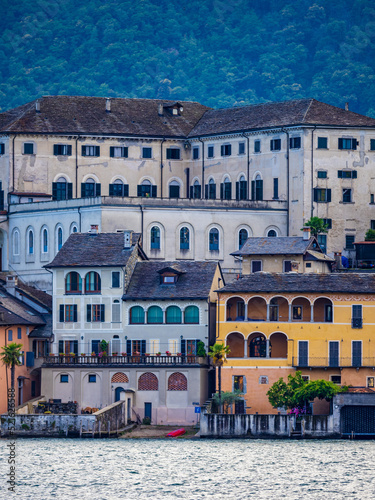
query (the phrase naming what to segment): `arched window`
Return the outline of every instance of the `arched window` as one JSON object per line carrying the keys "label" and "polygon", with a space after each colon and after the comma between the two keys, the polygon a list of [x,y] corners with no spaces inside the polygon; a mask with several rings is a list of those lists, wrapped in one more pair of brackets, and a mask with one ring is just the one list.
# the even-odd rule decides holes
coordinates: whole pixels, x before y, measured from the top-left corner
{"label": "arched window", "polygon": [[190,188],[190,198],[197,199],[201,198],[201,186],[198,180],[195,180],[194,184]]}
{"label": "arched window", "polygon": [[130,309],[129,314],[129,323],[132,324],[144,324],[145,322],[145,316],[144,309],[140,306],[134,306]]}
{"label": "arched window", "polygon": [[216,228],[212,228],[209,233],[209,250],[212,251],[219,251],[219,230]]}
{"label": "arched window", "polygon": [[101,192],[101,187],[100,183],[96,183],[96,181],[92,178],[88,178],[85,183],[81,183],[81,197],[84,198],[91,197],[100,196]]}
{"label": "arched window", "polygon": [[256,200],[260,201],[263,200],[263,180],[262,180],[260,175],[258,174],[252,182],[252,200]]}
{"label": "arched window", "polygon": [[248,231],[245,229],[241,229],[239,232],[239,248],[240,250],[248,238]]}
{"label": "arched window", "polygon": [[93,271],[90,272],[85,275],[85,293],[100,293],[101,289],[101,279],[98,273]]}
{"label": "arched window", "polygon": [[239,182],[236,183],[236,199],[239,200],[246,200],[247,198],[247,182],[244,175],[241,175]]}
{"label": "arched window", "polygon": [[160,228],[156,226],[153,226],[151,229],[151,249],[160,249]]}
{"label": "arched window", "polygon": [[207,191],[206,192],[206,199],[216,199],[216,186],[215,182],[213,178],[211,178],[206,186]]}
{"label": "arched window", "polygon": [[163,313],[162,309],[158,306],[152,306],[148,309],[147,314],[147,323],[150,324],[162,324],[163,322]]}
{"label": "arched window", "polygon": [[187,379],[185,375],[177,372],[178,373],[173,373],[169,376],[168,381],[168,391],[186,391],[188,390],[187,383]]}
{"label": "arched window", "polygon": [[48,253],[48,232],[46,228],[44,228],[42,232],[42,243],[43,253]]}
{"label": "arched window", "polygon": [[180,230],[180,250],[188,250],[189,248],[189,229],[186,227],[182,227]]}
{"label": "arched window", "polygon": [[181,310],[179,307],[175,306],[169,306],[166,310],[166,323],[169,324],[180,324],[182,321],[182,317]]}
{"label": "arched window", "polygon": [[77,225],[74,223],[72,224],[71,225],[70,230],[70,234],[75,233],[79,232],[78,231]]}
{"label": "arched window", "polygon": [[66,179],[63,177],[59,177],[56,182],[52,182],[52,199],[57,201],[62,200],[72,199],[72,183],[68,183]]}
{"label": "arched window", "polygon": [[34,253],[34,234],[32,229],[30,229],[28,233],[28,253],[29,255],[33,255]]}
{"label": "arched window", "polygon": [[174,180],[170,182],[169,187],[169,198],[179,198],[180,196],[180,184],[175,180]]}
{"label": "arched window", "polygon": [[82,281],[80,275],[76,272],[71,272],[67,274],[65,282],[65,292],[67,293],[76,294],[80,294],[82,291]]}
{"label": "arched window", "polygon": [[199,310],[197,306],[187,306],[184,312],[184,323],[187,324],[199,324]]}
{"label": "arched window", "polygon": [[157,195],[157,186],[153,186],[150,181],[151,180],[144,179],[141,184],[137,186],[137,195],[141,197],[156,197]]}
{"label": "arched window", "polygon": [[267,234],[268,237],[277,237],[277,233],[276,231],[272,229],[273,230],[269,230]]}
{"label": "arched window", "polygon": [[59,227],[57,231],[57,247],[58,251],[61,250],[63,243],[63,231],[61,227]]}
{"label": "arched window", "polygon": [[158,380],[156,376],[152,373],[144,373],[139,377],[138,382],[138,390],[141,391],[157,391],[158,389]]}
{"label": "arched window", "polygon": [[221,199],[230,200],[232,199],[232,184],[229,177],[227,177],[224,179],[224,183],[221,184]]}
{"label": "arched window", "polygon": [[17,229],[15,229],[13,235],[13,254],[15,255],[19,255],[20,251],[20,247],[19,242],[20,238],[19,237],[19,230]]}
{"label": "arched window", "polygon": [[259,334],[252,338],[249,345],[250,353],[250,357],[266,357],[266,347],[267,345],[265,337],[263,335]]}

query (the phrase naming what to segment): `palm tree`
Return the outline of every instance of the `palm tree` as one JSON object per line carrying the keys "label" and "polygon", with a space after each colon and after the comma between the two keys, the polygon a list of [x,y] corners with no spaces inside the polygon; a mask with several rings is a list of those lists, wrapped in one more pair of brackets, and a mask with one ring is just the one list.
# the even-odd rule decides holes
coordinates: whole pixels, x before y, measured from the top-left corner
{"label": "palm tree", "polygon": [[6,367],[11,369],[11,384],[12,394],[14,394],[15,388],[15,366],[21,365],[20,358],[22,354],[21,350],[23,346],[14,342],[13,342],[8,345],[2,348],[2,352],[0,353],[0,357],[3,363]]}
{"label": "palm tree", "polygon": [[211,345],[209,355],[213,360],[214,367],[218,367],[218,378],[219,400],[219,408],[221,414],[221,368],[223,364],[227,362],[226,357],[230,352],[230,348],[221,343],[216,342],[212,347]]}

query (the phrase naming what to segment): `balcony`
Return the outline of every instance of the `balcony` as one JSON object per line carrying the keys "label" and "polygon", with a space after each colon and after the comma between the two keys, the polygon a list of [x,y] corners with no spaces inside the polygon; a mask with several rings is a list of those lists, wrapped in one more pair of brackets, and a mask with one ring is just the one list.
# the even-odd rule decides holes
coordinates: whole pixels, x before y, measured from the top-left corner
{"label": "balcony", "polygon": [[72,367],[91,367],[95,366],[106,367],[127,367],[131,366],[154,367],[167,366],[172,367],[177,366],[181,367],[196,366],[209,366],[209,357],[187,356],[178,356],[168,355],[159,356],[155,355],[125,356],[82,356],[60,355],[51,355],[44,358],[43,367],[55,367],[59,366]]}
{"label": "balcony", "polygon": [[369,367],[373,368],[375,365],[375,357],[366,357],[362,358],[358,357],[342,357],[338,359],[337,358],[333,359],[328,357],[311,357],[307,360],[305,359],[301,360],[297,357],[292,357],[292,366],[296,368],[339,368],[337,369],[346,368],[350,368]]}

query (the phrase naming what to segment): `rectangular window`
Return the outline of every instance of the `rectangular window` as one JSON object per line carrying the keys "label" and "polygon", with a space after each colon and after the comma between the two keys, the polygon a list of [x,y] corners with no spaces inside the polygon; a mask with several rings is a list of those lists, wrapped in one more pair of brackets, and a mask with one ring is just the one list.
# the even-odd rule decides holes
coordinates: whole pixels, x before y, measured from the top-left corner
{"label": "rectangular window", "polygon": [[103,304],[87,304],[87,319],[86,317],[87,322],[104,322],[105,320],[105,305]]}
{"label": "rectangular window", "polygon": [[24,143],[24,154],[34,154],[34,144],[32,143]]}
{"label": "rectangular window", "polygon": [[0,143],[0,155],[4,155],[5,153],[5,145],[4,143]]}
{"label": "rectangular window", "polygon": [[270,305],[269,308],[269,320],[272,321],[279,321],[279,309],[278,305]]}
{"label": "rectangular window", "polygon": [[192,153],[193,155],[193,160],[198,160],[199,158],[199,147],[193,147]]}
{"label": "rectangular window", "polygon": [[367,377],[367,387],[370,388],[374,388],[375,386],[375,377]]}
{"label": "rectangular window", "polygon": [[233,377],[233,389],[234,391],[238,391],[242,393],[244,392],[244,376],[238,375],[237,375]]}
{"label": "rectangular window", "polygon": [[178,148],[167,148],[166,151],[166,158],[172,160],[180,160],[180,149]]}
{"label": "rectangular window", "polygon": [[339,375],[331,375],[331,382],[338,385],[341,385],[341,376]]}
{"label": "rectangular window", "polygon": [[72,199],[73,195],[72,183],[62,182],[53,182],[52,185],[52,199],[57,201],[69,199]]}
{"label": "rectangular window", "polygon": [[371,151],[375,151],[375,139],[371,139],[370,142],[370,149]]}
{"label": "rectangular window", "polygon": [[230,156],[231,154],[231,144],[224,144],[226,145],[221,145],[221,156]]}
{"label": "rectangular window", "polygon": [[322,219],[325,225],[327,230],[332,229],[332,219],[328,218],[324,218]]}
{"label": "rectangular window", "polygon": [[326,253],[327,249],[327,235],[323,234],[318,234],[317,239],[319,245],[323,253]]}
{"label": "rectangular window", "polygon": [[291,149],[297,149],[301,148],[301,137],[291,137],[289,141],[290,150]]}
{"label": "rectangular window", "polygon": [[55,156],[59,155],[60,156],[71,156],[72,154],[72,147],[71,145],[67,145],[55,144],[54,147],[54,154]]}
{"label": "rectangular window", "polygon": [[152,148],[150,147],[143,147],[142,150],[142,158],[147,159],[151,159],[152,157]]}
{"label": "rectangular window", "polygon": [[338,178],[357,178],[357,171],[353,170],[339,170],[338,173]]}
{"label": "rectangular window", "polygon": [[10,328],[10,330],[8,330],[8,341],[13,341],[13,332]]}
{"label": "rectangular window", "polygon": [[291,272],[292,270],[292,262],[289,260],[285,260],[283,263],[283,272]]}
{"label": "rectangular window", "polygon": [[370,222],[370,226],[372,230],[375,230],[375,220],[371,220]]}
{"label": "rectangular window", "polygon": [[280,151],[281,149],[281,139],[272,139],[270,142],[270,150],[273,151]]}
{"label": "rectangular window", "polygon": [[352,190],[350,189],[345,188],[344,190],[343,188],[343,203],[351,203],[352,199]]}
{"label": "rectangular window", "polygon": [[117,299],[112,305],[112,323],[120,323],[121,319],[121,305],[119,301]]}
{"label": "rectangular window", "polygon": [[359,329],[361,329],[363,325],[362,314],[362,305],[352,305],[352,328]]}
{"label": "rectangular window", "polygon": [[327,178],[327,171],[318,171],[317,174],[317,178]]}
{"label": "rectangular window", "polygon": [[262,261],[260,260],[252,260],[251,263],[251,272],[253,273],[262,271]]}
{"label": "rectangular window", "polygon": [[22,339],[22,330],[19,326],[17,329],[17,337],[18,339]]}
{"label": "rectangular window", "polygon": [[375,201],[374,194],[370,194],[370,203],[373,204],[374,204]]}
{"label": "rectangular window", "polygon": [[214,156],[214,146],[208,146],[208,150],[207,157],[209,158],[213,158]]}
{"label": "rectangular window", "polygon": [[60,383],[68,383],[69,381],[69,375],[65,374],[61,374],[60,377]]}
{"label": "rectangular window", "polygon": [[114,196],[125,197],[129,196],[129,186],[128,184],[124,184],[121,182],[119,182],[115,181],[117,182],[113,184],[109,184],[109,196]]}
{"label": "rectangular window", "polygon": [[338,149],[343,150],[356,150],[357,148],[357,140],[353,138],[339,138],[338,141]]}
{"label": "rectangular window", "polygon": [[91,348],[92,352],[96,354],[96,355],[99,354],[99,350],[100,340],[92,340],[91,343]]}
{"label": "rectangular window", "polygon": [[99,157],[100,155],[100,146],[82,146],[82,156]]}
{"label": "rectangular window", "polygon": [[115,271],[113,272],[112,273],[112,288],[119,288],[120,286],[120,273],[119,271]]}
{"label": "rectangular window", "polygon": [[320,149],[328,149],[328,138],[326,137],[318,137],[318,141],[317,148]]}
{"label": "rectangular window", "polygon": [[330,341],[329,344],[329,367],[338,367],[339,365],[339,342],[337,341]]}
{"label": "rectangular window", "polygon": [[355,367],[360,367],[362,364],[362,342],[360,341],[352,341],[352,366]]}
{"label": "rectangular window", "polygon": [[292,319],[295,321],[301,321],[303,316],[302,317],[302,313],[303,311],[302,306],[295,305],[292,309]]}
{"label": "rectangular window", "polygon": [[128,147],[116,146],[111,146],[110,149],[110,157],[117,158],[127,158],[128,156]]}
{"label": "rectangular window", "polygon": [[301,366],[308,366],[308,341],[299,341],[298,344],[298,365]]}
{"label": "rectangular window", "polygon": [[91,383],[96,383],[96,374],[89,374],[88,378],[88,382]]}
{"label": "rectangular window", "polygon": [[259,140],[255,140],[254,143],[254,153],[260,153],[261,149],[261,141]]}
{"label": "rectangular window", "polygon": [[353,235],[346,235],[345,238],[345,249],[353,249],[355,248],[354,244],[355,240],[355,236]]}
{"label": "rectangular window", "polygon": [[275,200],[279,199],[279,187],[278,178],[273,178],[273,199]]}
{"label": "rectangular window", "polygon": [[62,322],[77,322],[77,305],[75,304],[67,304],[63,305],[60,305],[59,314],[59,321]]}
{"label": "rectangular window", "polygon": [[245,154],[245,144],[244,142],[240,142],[239,145],[239,149],[238,154],[241,155]]}
{"label": "rectangular window", "polygon": [[314,202],[323,203],[331,202],[331,189],[319,188],[314,188]]}

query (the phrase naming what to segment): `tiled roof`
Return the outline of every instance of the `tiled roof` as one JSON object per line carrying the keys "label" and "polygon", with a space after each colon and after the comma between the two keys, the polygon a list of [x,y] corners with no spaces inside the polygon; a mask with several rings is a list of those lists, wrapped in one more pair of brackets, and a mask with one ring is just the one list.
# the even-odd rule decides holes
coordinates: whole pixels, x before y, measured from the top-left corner
{"label": "tiled roof", "polygon": [[279,254],[288,255],[304,255],[309,247],[314,248],[314,244],[318,251],[320,249],[314,237],[307,240],[305,240],[301,237],[249,237],[240,249],[230,254],[237,256],[250,255],[275,255]]}
{"label": "tiled roof", "polygon": [[[30,285],[24,284],[19,278],[18,280],[16,289],[18,294],[25,296],[30,300],[39,304],[44,307],[48,310],[52,310],[52,296],[49,294]],[[5,283],[6,283],[5,279],[0,278],[0,285],[5,287]],[[5,275],[9,273],[3,273],[2,276],[7,276]]]}
{"label": "tiled roof", "polygon": [[375,274],[345,273],[322,274],[312,273],[273,273],[257,272],[243,277],[221,288],[219,292],[252,292],[279,293],[283,292],[290,293],[308,292],[325,293],[346,293],[350,294],[359,293],[373,294],[375,299]]}
{"label": "tiled roof", "polygon": [[189,137],[195,137],[208,135],[278,127],[292,125],[319,125],[361,127],[375,127],[375,119],[368,117],[311,99],[303,99],[274,103],[267,103],[226,109],[208,110],[190,133]]}
{"label": "tiled roof", "polygon": [[176,283],[172,284],[161,284],[159,271],[166,268],[175,266],[176,262],[143,261],[137,263],[131,279],[130,285],[126,293],[123,297],[124,300],[139,299],[204,299],[208,298],[217,266],[216,262],[179,261],[178,266],[183,272]]}
{"label": "tiled roof", "polygon": [[[46,268],[65,267],[96,267],[125,266],[134,249],[134,245],[138,244],[141,235],[137,233],[132,233],[132,248],[124,248],[124,232],[118,233],[72,233],[52,262],[44,267]],[[143,253],[143,257],[146,258]]]}
{"label": "tiled roof", "polygon": [[3,317],[0,321],[0,325],[44,325],[45,321],[41,314],[6,291],[5,287],[0,286],[0,312],[3,313]]}
{"label": "tiled roof", "polygon": [[58,96],[46,96],[39,99],[40,105],[40,112],[36,112],[36,100],[22,106],[0,114],[0,131],[9,132],[37,133],[102,134],[126,136],[186,137],[190,131],[208,108],[196,102],[183,102],[183,112],[176,116],[164,109],[163,115],[159,117],[158,110],[159,104],[166,105],[174,104],[174,101],[151,99],[133,99],[111,98],[111,111],[106,113],[106,97]]}

